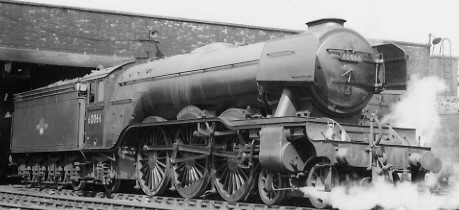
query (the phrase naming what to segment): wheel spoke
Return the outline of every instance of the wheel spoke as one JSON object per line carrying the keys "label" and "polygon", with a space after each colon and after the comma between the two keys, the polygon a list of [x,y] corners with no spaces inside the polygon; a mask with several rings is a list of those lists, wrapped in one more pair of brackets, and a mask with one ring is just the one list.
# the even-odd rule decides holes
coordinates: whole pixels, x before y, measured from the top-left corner
{"label": "wheel spoke", "polygon": [[224,170],[228,169],[228,168],[227,164],[221,164],[221,166],[217,169],[215,170],[218,172],[222,170],[222,169],[226,169]]}
{"label": "wheel spoke", "polygon": [[232,173],[231,171],[228,175],[228,191],[227,189],[228,193],[232,194],[231,193],[233,188],[233,178]]}
{"label": "wheel spoke", "polygon": [[[166,165],[167,163],[157,160],[156,165],[156,167],[160,167],[164,169],[168,166]],[[162,158],[165,159],[166,159],[166,157]]]}
{"label": "wheel spoke", "polygon": [[151,190],[155,189],[156,184],[155,175],[154,169],[150,169],[149,177],[148,177],[150,181],[149,180],[150,185],[148,189]]}
{"label": "wheel spoke", "polygon": [[146,164],[141,165],[140,170],[143,174],[144,173],[148,170],[149,170],[149,168],[148,163],[144,163]]}
{"label": "wheel spoke", "polygon": [[229,173],[229,169],[227,168],[226,168],[220,177],[223,179],[224,179],[223,185],[227,190],[229,186],[228,185],[230,177],[231,176],[227,173]]}
{"label": "wheel spoke", "polygon": [[230,192],[233,192],[237,190],[237,182],[236,177],[234,173],[234,172],[231,173],[232,179],[232,191]]}
{"label": "wheel spoke", "polygon": [[160,167],[163,165],[159,164],[161,162],[157,162],[156,167],[155,167],[157,171],[161,174],[161,177],[164,177],[166,172],[165,169],[165,164],[164,167]]}
{"label": "wheel spoke", "polygon": [[[150,174],[150,169],[148,168],[147,167],[145,171],[142,175],[142,179],[145,179],[147,176],[147,179]],[[145,180],[147,182],[150,180],[147,180],[149,179]]]}
{"label": "wheel spoke", "polygon": [[155,145],[153,143],[153,139],[151,138],[153,138],[151,133],[149,133],[147,137],[147,145]]}
{"label": "wheel spoke", "polygon": [[152,182],[152,186],[153,188],[158,185],[159,181],[158,180],[157,171],[156,173],[156,168],[152,168],[151,170]]}
{"label": "wheel spoke", "polygon": [[199,178],[197,171],[196,172],[196,168],[193,167],[193,168],[190,169],[192,176],[193,180],[192,178],[192,183],[194,183],[199,180],[200,176]]}
{"label": "wheel spoke", "polygon": [[147,185],[149,190],[151,190],[153,187],[153,173],[152,175],[151,170],[148,170],[147,181],[148,179],[148,183]]}
{"label": "wheel spoke", "polygon": [[154,170],[155,174],[154,172],[155,180],[155,184],[156,182],[155,186],[156,186],[160,184],[163,177],[162,176],[157,167],[156,166]]}
{"label": "wheel spoke", "polygon": [[187,169],[184,169],[182,174],[181,175],[181,179],[180,179],[182,186],[186,185],[188,183],[186,183],[188,175],[188,173]]}
{"label": "wheel spoke", "polygon": [[194,165],[197,166],[202,170],[206,170],[206,168],[205,165],[204,167],[205,163],[200,163],[200,161],[195,161]]}
{"label": "wheel spoke", "polygon": [[249,178],[246,173],[245,170],[242,169],[238,169],[238,173],[240,174],[242,180],[248,180]]}
{"label": "wheel spoke", "polygon": [[241,186],[245,184],[247,180],[246,176],[244,179],[243,175],[242,177],[240,172],[238,169],[237,173],[239,178],[241,182]]}
{"label": "wheel spoke", "polygon": [[185,182],[185,186],[189,186],[187,185],[191,184],[191,172],[188,168],[186,171]]}

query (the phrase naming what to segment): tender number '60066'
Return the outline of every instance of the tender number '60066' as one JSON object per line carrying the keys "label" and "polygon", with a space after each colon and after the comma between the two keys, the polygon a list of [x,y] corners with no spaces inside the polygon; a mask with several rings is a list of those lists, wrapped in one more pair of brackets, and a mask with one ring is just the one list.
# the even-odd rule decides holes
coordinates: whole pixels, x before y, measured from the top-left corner
{"label": "tender number '60066'", "polygon": [[102,118],[101,114],[91,114],[90,116],[89,114],[88,120],[88,124],[95,124],[100,123],[102,122]]}

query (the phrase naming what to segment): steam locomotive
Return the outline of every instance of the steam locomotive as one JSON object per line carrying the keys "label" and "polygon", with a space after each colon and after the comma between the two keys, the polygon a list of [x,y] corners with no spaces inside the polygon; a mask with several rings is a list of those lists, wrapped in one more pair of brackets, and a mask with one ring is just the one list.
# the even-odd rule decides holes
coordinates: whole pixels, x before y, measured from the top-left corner
{"label": "steam locomotive", "polygon": [[361,112],[373,95],[387,89],[406,88],[406,54],[392,43],[373,47],[361,35],[343,26],[343,19],[322,19],[308,23],[309,29],[301,34],[239,47],[221,43],[216,43],[196,49],[189,54],[173,56],[144,63],[127,63],[97,71],[78,79],[58,83],[16,95],[11,144],[12,161],[17,167],[17,175],[29,186],[49,185],[60,188],[70,186],[76,189],[83,189],[89,184],[101,185],[109,193],[118,189],[122,180],[135,180],[136,186],[150,196],[163,194],[167,190],[177,191],[183,198],[195,198],[203,195],[206,191],[218,193],[222,198],[230,202],[242,201],[251,196],[258,196],[265,204],[279,204],[286,198],[307,197],[316,208],[323,208],[327,205],[319,198],[303,194],[299,189],[307,185],[322,191],[330,191],[332,187],[349,182],[366,182],[379,175],[393,182],[401,180],[422,181],[427,172],[440,172],[442,162],[430,152],[430,148],[420,146],[413,129],[391,127],[380,123],[376,114],[371,114],[364,124]]}

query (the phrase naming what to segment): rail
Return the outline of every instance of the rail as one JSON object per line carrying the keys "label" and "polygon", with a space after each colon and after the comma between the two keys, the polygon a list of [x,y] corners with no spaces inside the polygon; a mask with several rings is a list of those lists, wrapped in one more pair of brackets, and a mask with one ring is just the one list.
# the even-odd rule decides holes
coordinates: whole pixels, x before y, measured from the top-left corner
{"label": "rail", "polygon": [[159,196],[149,197],[145,195],[118,193],[108,194],[102,192],[90,191],[59,190],[47,188],[43,189],[33,188],[27,188],[22,185],[4,185],[0,187],[0,208],[5,209],[41,209],[45,210],[64,209],[80,209],[87,210],[116,209],[126,209],[135,210],[139,209],[146,210],[152,209],[159,210],[176,210],[180,209],[193,210],[209,209],[228,210],[266,210],[270,209],[275,210],[312,210],[315,208],[287,206],[268,206],[263,204],[245,203],[229,203],[225,201],[198,199],[188,199],[169,197],[161,197]]}

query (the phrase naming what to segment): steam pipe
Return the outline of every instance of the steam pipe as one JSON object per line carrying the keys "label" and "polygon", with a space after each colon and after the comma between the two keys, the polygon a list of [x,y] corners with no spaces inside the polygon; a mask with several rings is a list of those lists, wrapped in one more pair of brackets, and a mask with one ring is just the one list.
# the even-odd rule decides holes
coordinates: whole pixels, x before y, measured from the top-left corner
{"label": "steam pipe", "polygon": [[296,113],[296,109],[292,101],[293,95],[292,91],[288,88],[284,88],[283,92],[279,101],[278,105],[274,114],[274,117],[290,116],[294,116]]}
{"label": "steam pipe", "polygon": [[369,161],[368,165],[367,170],[371,170],[373,165],[373,159],[374,143],[373,145],[374,137],[374,114],[371,114],[370,125],[370,130],[369,145],[368,149],[369,155]]}
{"label": "steam pipe", "polygon": [[378,135],[376,139],[376,143],[375,141],[374,145],[379,145],[380,142],[382,138],[382,125],[378,118],[375,114],[372,114],[372,116],[378,127]]}

